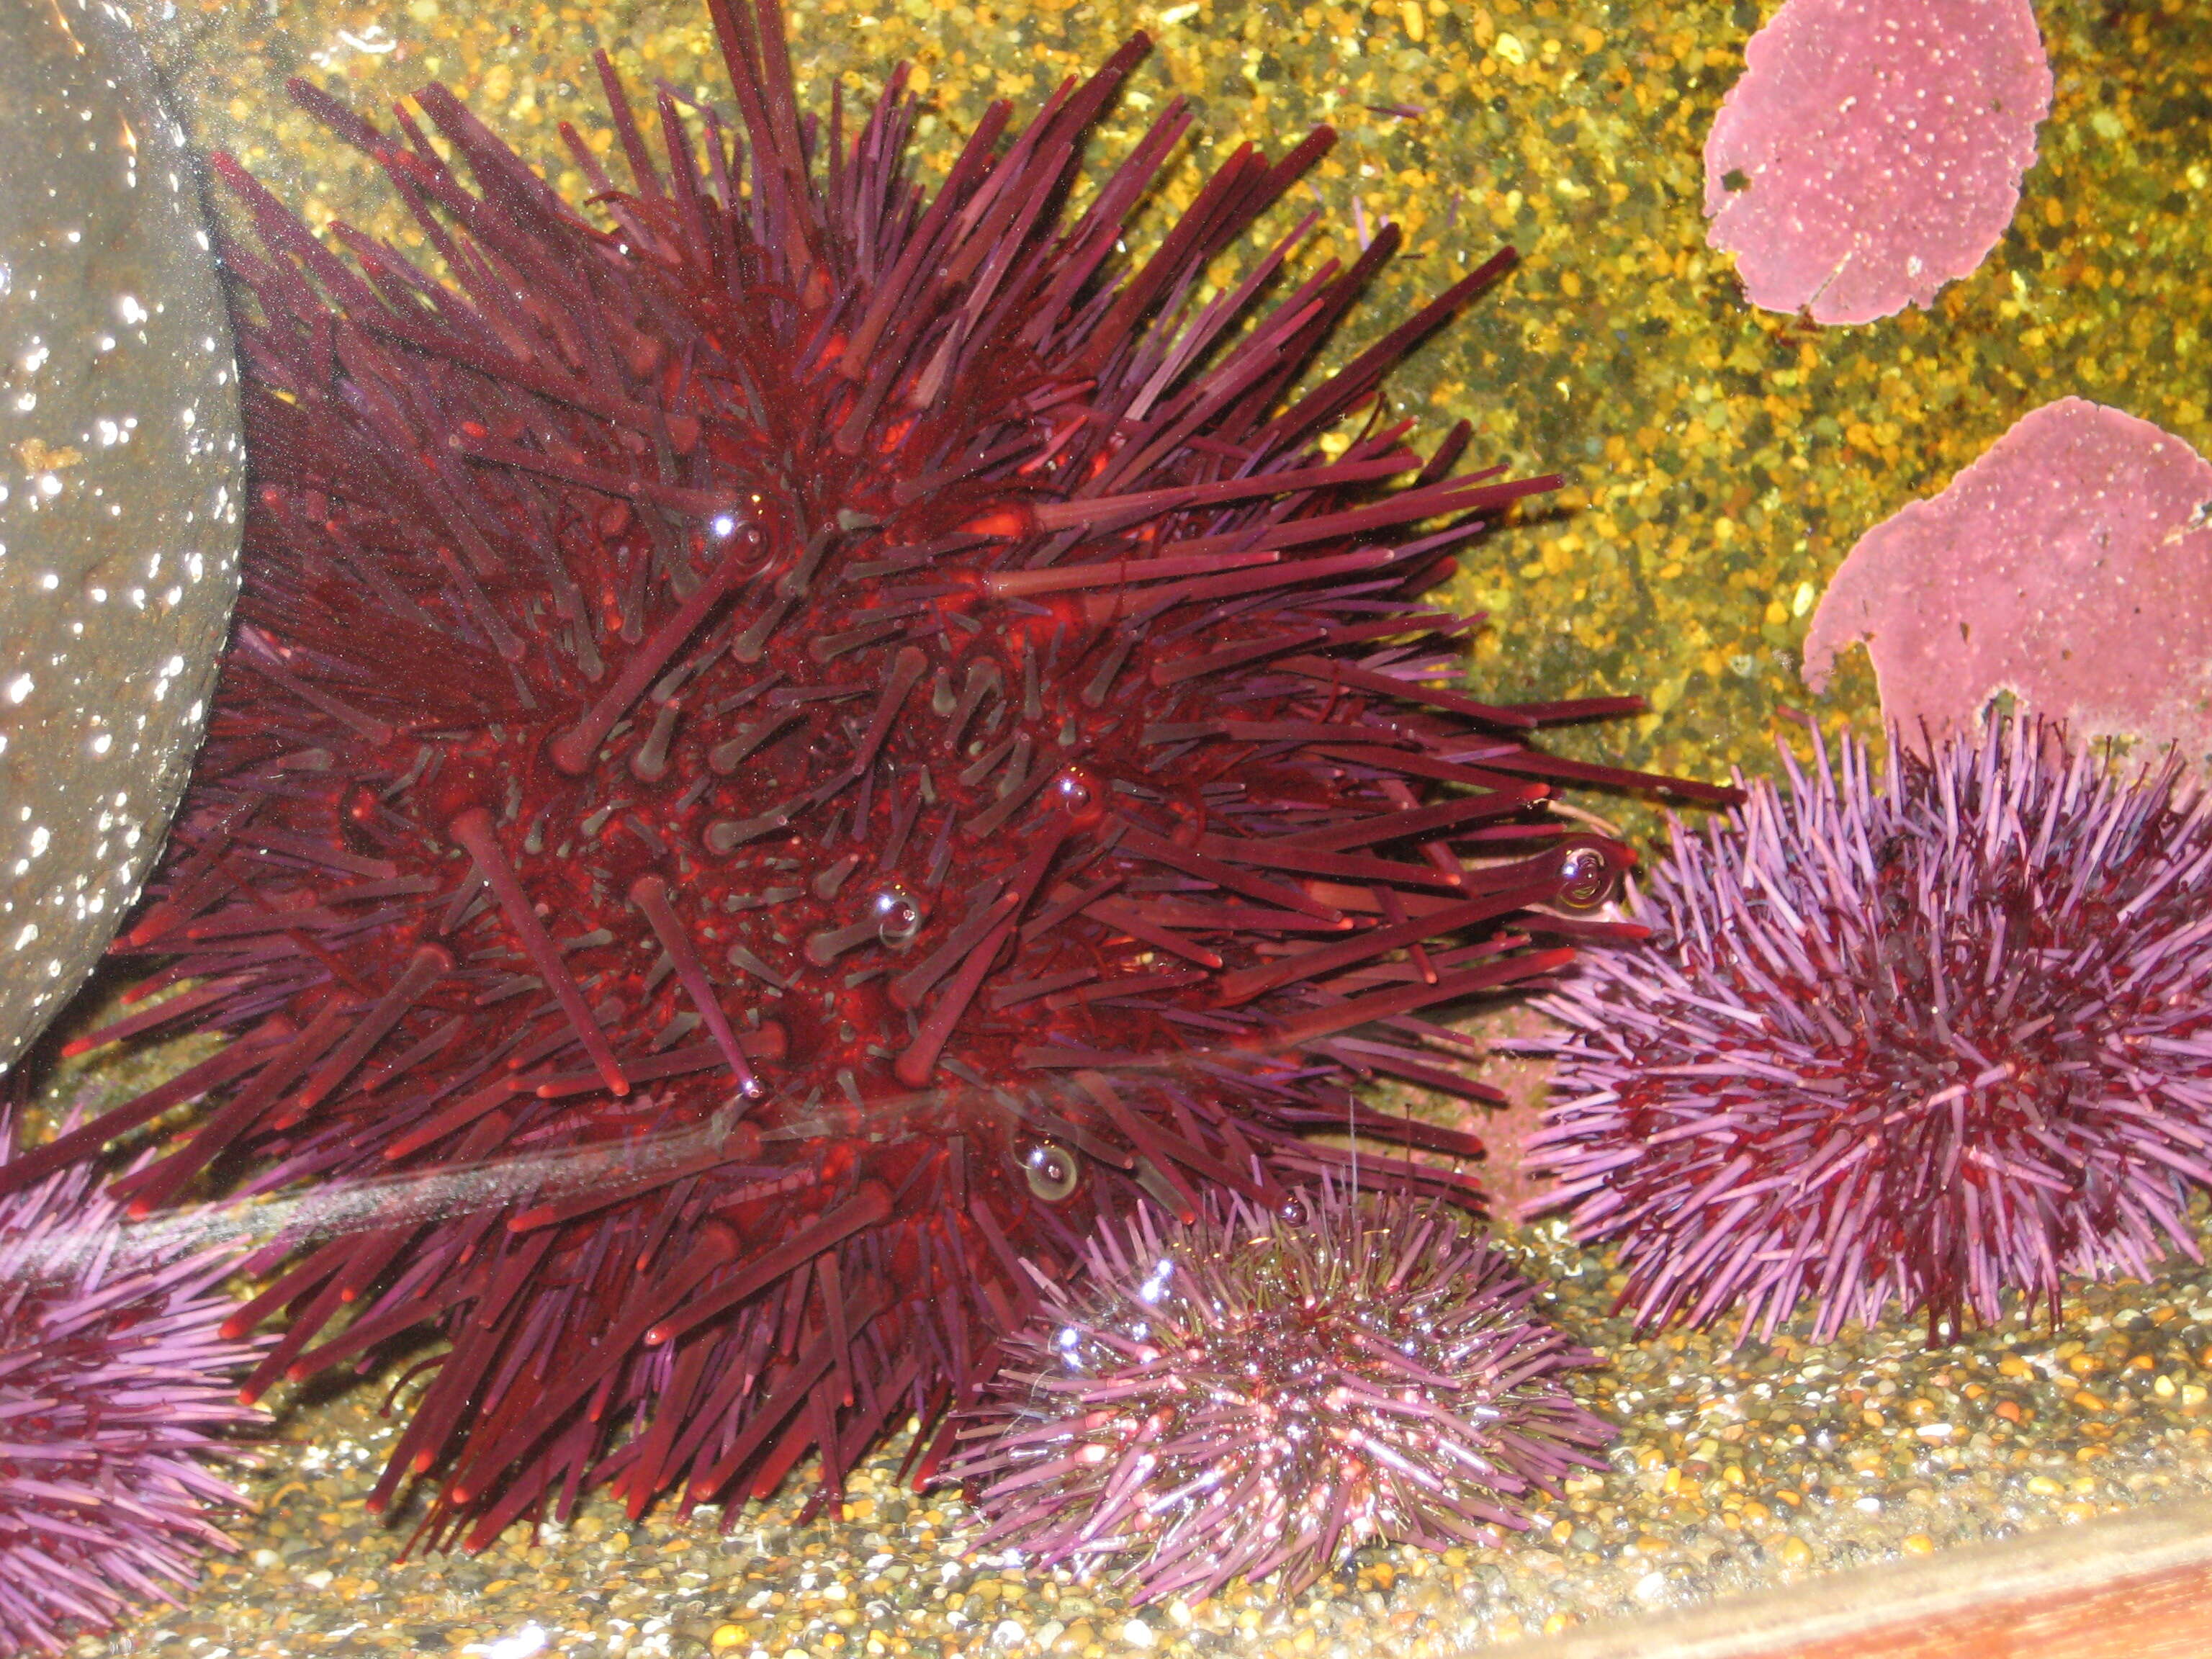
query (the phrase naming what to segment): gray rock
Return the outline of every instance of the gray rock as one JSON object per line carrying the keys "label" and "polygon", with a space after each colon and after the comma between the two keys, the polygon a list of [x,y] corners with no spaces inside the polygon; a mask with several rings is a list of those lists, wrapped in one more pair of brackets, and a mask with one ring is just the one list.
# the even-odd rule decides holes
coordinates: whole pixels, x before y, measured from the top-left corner
{"label": "gray rock", "polygon": [[161,842],[195,755],[237,584],[242,467],[232,343],[193,167],[179,127],[161,109],[146,58],[121,10],[96,0],[0,0],[0,1072],[11,1065],[82,980],[132,902]]}

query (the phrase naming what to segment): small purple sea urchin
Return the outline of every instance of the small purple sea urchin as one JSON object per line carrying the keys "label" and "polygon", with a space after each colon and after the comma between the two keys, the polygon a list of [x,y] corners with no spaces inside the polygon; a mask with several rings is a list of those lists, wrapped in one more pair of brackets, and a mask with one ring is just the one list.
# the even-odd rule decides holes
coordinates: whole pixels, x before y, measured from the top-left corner
{"label": "small purple sea urchin", "polygon": [[[235,1548],[204,1511],[242,1501],[202,1464],[237,1455],[221,1436],[260,1414],[236,1402],[234,1384],[262,1344],[223,1339],[218,1328],[234,1305],[218,1289],[229,1258],[219,1252],[131,1255],[119,1251],[114,1235],[124,1206],[97,1190],[98,1168],[80,1161],[0,1199],[0,1654],[62,1651],[71,1632],[107,1629],[134,1601],[176,1601],[170,1587],[190,1583],[202,1547]],[[0,1146],[13,1146],[15,1112],[0,1109]]]}
{"label": "small purple sea urchin", "polygon": [[2192,1187],[2212,1180],[2212,808],[2182,788],[2178,762],[2124,783],[2050,727],[2005,721],[1985,741],[1951,740],[1928,759],[1893,751],[1879,791],[1863,745],[1844,739],[1838,780],[1819,739],[1809,775],[1784,753],[1788,794],[1764,782],[1701,840],[1680,835],[1632,911],[1654,931],[1650,948],[1597,952],[1545,1007],[1571,1027],[1554,1085],[1564,1098],[1528,1146],[1534,1170],[1553,1176],[1578,1237],[1616,1243],[1629,1278],[1622,1299],[1642,1322],[1706,1321],[1740,1300],[1746,1331],[1766,1334],[1808,1300],[1817,1336],[1896,1310],[1955,1332],[1963,1314],[1994,1322],[2008,1288],[2057,1308],[2063,1275],[2146,1275],[2171,1249],[2197,1254],[2185,1215]]}
{"label": "small purple sea urchin", "polygon": [[1285,1595],[1304,1588],[1364,1542],[1389,1539],[1441,1548],[1528,1525],[1517,1500],[1596,1459],[1613,1431],[1568,1396],[1559,1374],[1590,1357],[1528,1314],[1534,1290],[1457,1211],[1407,1194],[1353,1196],[1329,1180],[1275,1212],[1213,1196],[1190,1224],[1144,1206],[1121,1224],[1104,1224],[1086,1247],[1089,1283],[1073,1291],[1042,1279],[1043,1312],[1012,1341],[1010,1366],[946,1476],[982,1485],[978,1502],[993,1520],[981,1543],[1010,1542],[1046,1564],[1123,1562],[1126,1584],[1139,1602],[1176,1592],[1202,1599],[1240,1575],[1255,1583],[1273,1572]]}

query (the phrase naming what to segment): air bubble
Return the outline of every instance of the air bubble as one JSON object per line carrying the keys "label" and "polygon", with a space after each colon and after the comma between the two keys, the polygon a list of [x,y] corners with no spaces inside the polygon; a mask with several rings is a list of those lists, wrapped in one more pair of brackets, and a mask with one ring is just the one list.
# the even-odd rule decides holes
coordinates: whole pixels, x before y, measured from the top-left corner
{"label": "air bubble", "polygon": [[1036,1140],[1018,1150],[1025,1182],[1032,1194],[1048,1203],[1060,1203],[1070,1196],[1080,1182],[1080,1167],[1075,1153],[1049,1140]]}
{"label": "air bubble", "polygon": [[1099,781],[1082,767],[1069,767],[1061,770],[1050,787],[1050,798],[1080,824],[1088,825],[1103,815],[1102,790]]}
{"label": "air bubble", "polygon": [[895,950],[912,941],[919,933],[926,918],[921,903],[902,888],[894,885],[880,889],[870,896],[869,909],[874,920],[878,936],[884,945]]}
{"label": "air bubble", "polygon": [[1618,862],[1605,844],[1591,839],[1581,839],[1564,843],[1559,852],[1558,876],[1559,885],[1553,902],[1564,910],[1585,912],[1598,909],[1613,897],[1617,888]]}

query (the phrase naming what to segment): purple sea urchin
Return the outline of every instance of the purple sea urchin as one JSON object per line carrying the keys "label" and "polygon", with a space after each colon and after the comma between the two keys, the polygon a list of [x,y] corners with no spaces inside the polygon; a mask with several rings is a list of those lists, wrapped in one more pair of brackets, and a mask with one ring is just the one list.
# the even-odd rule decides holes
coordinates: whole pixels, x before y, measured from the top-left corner
{"label": "purple sea urchin", "polygon": [[[204,1547],[235,1548],[205,1511],[242,1501],[204,1465],[239,1455],[226,1434],[260,1414],[236,1401],[233,1389],[263,1343],[223,1337],[219,1327],[236,1305],[218,1289],[236,1252],[125,1255],[116,1235],[124,1206],[98,1189],[96,1167],[78,1162],[0,1197],[0,1654],[62,1651],[70,1633],[107,1629],[134,1602],[177,1600],[172,1589],[191,1583]],[[0,1111],[0,1146],[13,1147],[16,1112]]]}
{"label": "purple sea urchin", "polygon": [[[384,167],[452,280],[340,225],[343,260],[228,161],[262,247],[235,250],[253,487],[240,627],[191,798],[131,947],[195,988],[92,1040],[200,1022],[236,1035],[233,1048],[87,1132],[108,1135],[209,1092],[190,1139],[126,1186],[139,1210],[172,1202],[220,1158],[262,1188],[465,1178],[474,1206],[274,1245],[251,1265],[278,1274],[239,1319],[288,1318],[248,1392],[336,1364],[364,1364],[419,1326],[449,1338],[370,1502],[434,1475],[428,1537],[476,1544],[607,1484],[631,1504],[742,1501],[819,1448],[825,1494],[886,1425],[932,1424],[985,1381],[1035,1297],[1018,1257],[1061,1271],[1084,1232],[1149,1194],[1184,1211],[1217,1184],[1267,1205],[1343,1156],[1301,1137],[1343,1121],[1348,1083],[1376,1070],[1481,1092],[1429,1063],[1424,1012],[1556,969],[1626,854],[1542,811],[1552,780],[1639,781],[1536,751],[1535,726],[1636,708],[1631,698],[1499,708],[1450,689],[1468,621],[1421,605],[1487,513],[1548,482],[1453,475],[1467,426],[1424,459],[1376,410],[1382,375],[1505,267],[1493,260],[1310,390],[1300,377],[1399,238],[1386,228],[1352,266],[1287,275],[1293,235],[1219,294],[1207,273],[1330,143],[1318,132],[1278,162],[1238,149],[1145,259],[1119,253],[1130,217],[1191,119],[1178,99],[1066,223],[1081,145],[1142,52],[1138,40],[1015,134],[997,105],[933,198],[909,179],[902,80],[855,123],[801,118],[775,5],[713,5],[744,130],[662,90],[655,152],[603,60],[629,190],[574,143],[602,229],[434,86],[392,136],[308,88],[295,94]],[[1371,1128],[1446,1153],[1478,1151],[1470,1137],[1387,1117]],[[1372,1161],[1372,1177],[1466,1192],[1457,1170]]]}
{"label": "purple sea urchin", "polygon": [[1087,1278],[1073,1289],[1039,1276],[1044,1307],[1010,1346],[1012,1358],[945,1475],[975,1484],[990,1524],[979,1543],[1014,1545],[1045,1565],[1119,1563],[1135,1601],[1175,1593],[1200,1600],[1239,1575],[1295,1593],[1368,1541],[1403,1540],[1438,1549],[1528,1526],[1519,1504],[1578,1467],[1603,1468],[1594,1454],[1613,1431],[1566,1393],[1560,1375],[1591,1358],[1529,1314],[1534,1290],[1461,1212],[1407,1194],[1353,1196],[1330,1179],[1273,1212],[1213,1194],[1188,1224],[1145,1206],[1086,1244]]}
{"label": "purple sea urchin", "polygon": [[2088,751],[2065,752],[2055,731],[2010,720],[1985,740],[1950,739],[1923,760],[1892,742],[1889,769],[1877,790],[1864,747],[1846,738],[1837,776],[1819,740],[1809,775],[1784,751],[1788,794],[1765,782],[1700,840],[1680,833],[1631,913],[1654,933],[1649,947],[1595,953],[1545,1006],[1574,1032],[1559,1048],[1556,1105],[1528,1151],[1580,1238],[1615,1243],[1629,1279],[1621,1299],[1647,1325],[1678,1316],[1700,1323],[1741,1301],[1745,1330],[1769,1334],[1803,1301],[1822,1337],[1851,1320],[1924,1314],[1931,1340],[1967,1315],[1993,1322],[2010,1289],[2057,1310],[2063,1275],[2148,1275],[2171,1249],[2197,1253],[2185,1214],[2192,1188],[2212,1182],[2212,803],[2187,796],[2178,761],[2123,783]]}

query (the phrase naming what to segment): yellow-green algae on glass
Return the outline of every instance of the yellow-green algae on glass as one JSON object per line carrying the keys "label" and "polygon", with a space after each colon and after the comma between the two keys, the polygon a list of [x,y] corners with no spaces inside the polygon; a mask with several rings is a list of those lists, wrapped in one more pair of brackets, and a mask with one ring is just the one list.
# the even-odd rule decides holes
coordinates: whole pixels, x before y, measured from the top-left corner
{"label": "yellow-green algae on glass", "polygon": [[[1654,714],[1563,736],[1570,752],[1708,775],[1767,766],[1774,710],[1812,704],[1797,672],[1810,608],[1856,538],[1909,501],[1935,492],[2028,410],[2069,392],[2115,404],[2209,451],[2212,351],[2203,333],[2212,276],[2212,159],[2203,148],[2202,66],[2212,59],[2212,16],[2184,0],[2123,9],[2044,8],[2057,94],[2012,228],[1978,271],[1919,309],[1865,327],[1824,331],[1745,306],[1728,260],[1705,246],[1701,145],[1750,32],[1777,8],[1739,4],[1464,3],[942,6],[823,0],[789,10],[796,73],[822,107],[830,76],[865,100],[903,58],[936,113],[922,124],[926,162],[939,170],[993,98],[1027,110],[1139,27],[1157,42],[1096,151],[1110,161],[1170,96],[1190,99],[1200,122],[1146,229],[1154,234],[1219,155],[1248,139],[1278,150],[1316,121],[1335,125],[1342,140],[1276,222],[1316,204],[1325,215],[1310,259],[1350,252],[1361,222],[1399,222],[1408,246],[1339,343],[1347,354],[1505,241],[1525,264],[1395,379],[1395,402],[1438,434],[1455,417],[1476,422],[1475,456],[1569,475],[1570,486],[1471,552],[1452,599],[1492,614],[1471,672],[1486,696],[1643,692]],[[230,149],[317,223],[334,213],[421,248],[374,169],[282,99],[283,76],[301,73],[368,107],[440,77],[574,197],[585,192],[553,130],[564,118],[608,147],[589,52],[605,46],[633,88],[663,76],[687,94],[727,100],[703,4],[455,6],[446,0],[276,10],[190,0],[177,21],[191,40],[181,81],[199,143]],[[1829,720],[1871,715],[1871,677],[1856,653],[1819,709]]]}
{"label": "yellow-green algae on glass", "polygon": [[[921,140],[936,171],[994,97],[1027,110],[1140,27],[1158,43],[1094,152],[1110,164],[1170,96],[1191,99],[1200,123],[1145,233],[1155,236],[1215,160],[1249,138],[1278,152],[1318,120],[1343,140],[1274,224],[1322,209],[1310,260],[1353,251],[1362,222],[1403,224],[1408,248],[1339,342],[1346,355],[1507,240],[1526,263],[1396,377],[1391,395],[1434,438],[1462,416],[1478,428],[1474,456],[1572,480],[1469,554],[1453,599],[1492,613],[1470,678],[1489,697],[1644,691],[1655,713],[1562,736],[1571,752],[1705,775],[1766,767],[1778,708],[1869,722],[1872,683],[1857,657],[1816,705],[1797,682],[1798,647],[1819,590],[1860,532],[1946,481],[2032,407],[2071,392],[2119,405],[2210,451],[2203,320],[2212,273],[2201,67],[2212,61],[2212,15],[2190,0],[2123,9],[2043,8],[2057,94],[2014,227],[1982,268],[1923,312],[1827,332],[1746,308],[1725,258],[1706,249],[1701,205],[1704,134],[1768,5],[1622,3],[900,6],[794,5],[791,40],[802,88],[845,76],[849,109],[907,57],[933,109]],[[1632,1337],[1607,1316],[1612,1267],[1540,1230],[1516,1243],[1559,1286],[1553,1316],[1605,1352],[1589,1398],[1625,1429],[1612,1472],[1579,1482],[1522,1540],[1443,1555],[1380,1548],[1288,1607],[1249,1589],[1133,1613],[1109,1591],[969,1554],[957,1498],[898,1490],[896,1442],[837,1516],[799,1522],[805,1486],[745,1511],[728,1536],[592,1502],[575,1527],[512,1534],[481,1557],[394,1560],[405,1536],[360,1508],[393,1429],[375,1410],[399,1371],[288,1401],[244,1559],[223,1566],[187,1608],[79,1651],[191,1656],[448,1652],[806,1655],[1438,1652],[2212,1486],[2212,1277],[2191,1268],[2158,1285],[2094,1288],[2069,1301],[2057,1334],[2016,1320],[1960,1349],[1926,1352],[1916,1329],[1877,1328],[1820,1349],[1790,1339],[1731,1353],[1723,1336]],[[283,76],[299,73],[372,110],[437,77],[580,199],[553,125],[564,118],[607,147],[590,49],[605,45],[634,91],[657,78],[726,105],[702,0],[645,5],[256,5],[178,0],[165,56],[196,144],[230,149],[317,224],[335,215],[420,249],[379,178],[283,99]]]}

